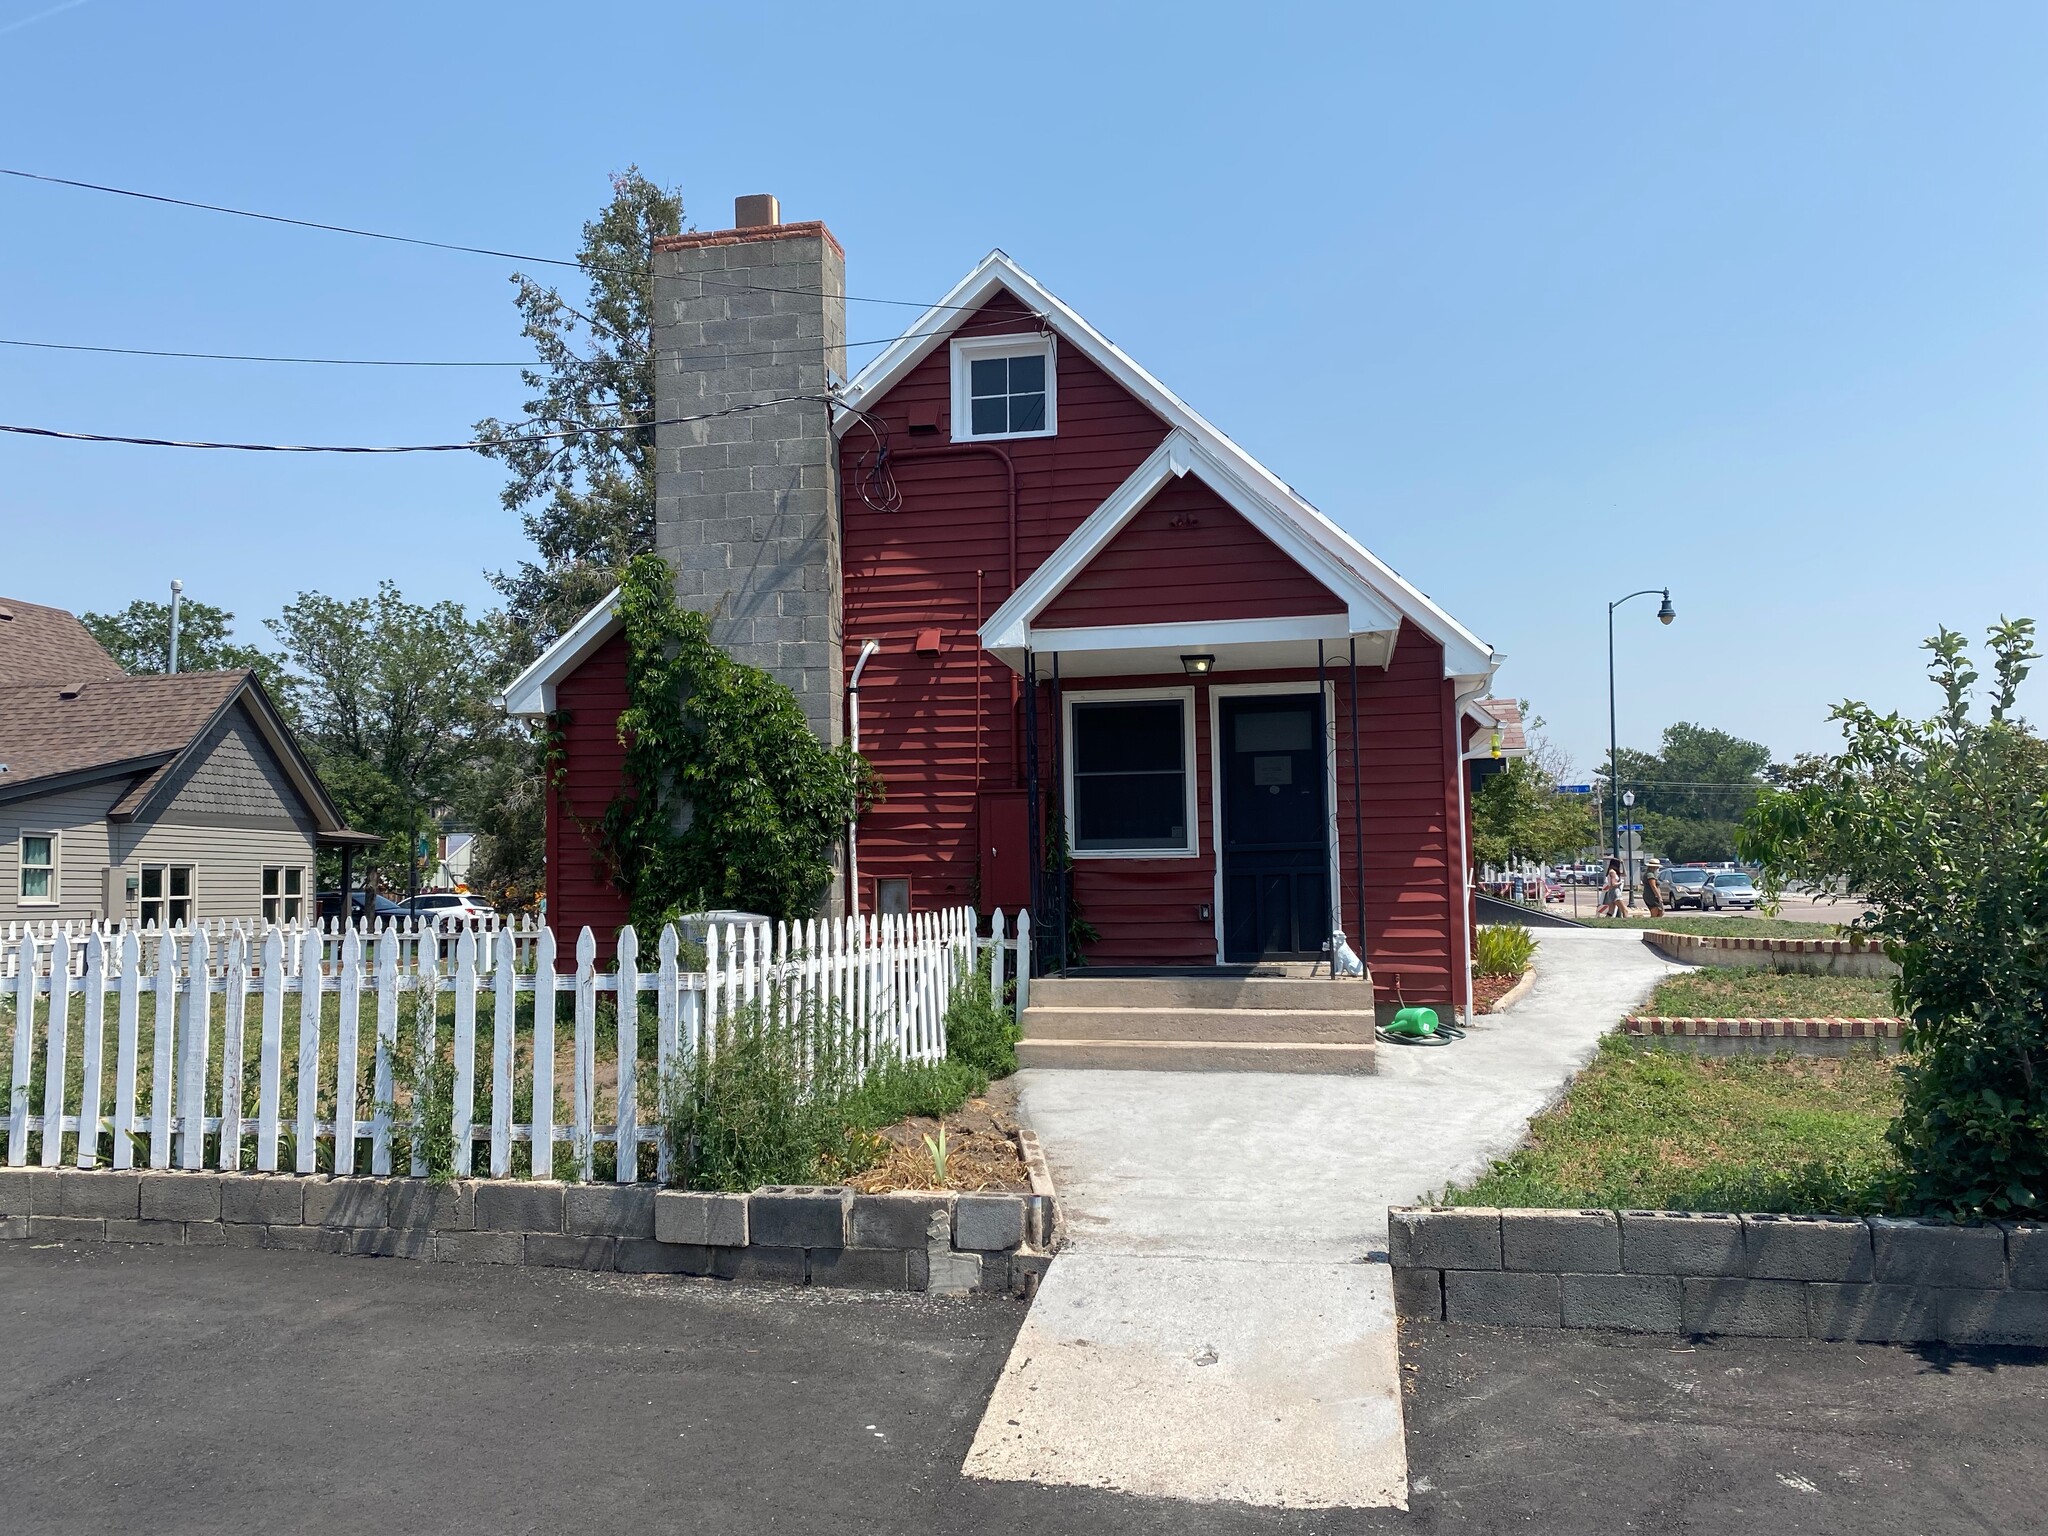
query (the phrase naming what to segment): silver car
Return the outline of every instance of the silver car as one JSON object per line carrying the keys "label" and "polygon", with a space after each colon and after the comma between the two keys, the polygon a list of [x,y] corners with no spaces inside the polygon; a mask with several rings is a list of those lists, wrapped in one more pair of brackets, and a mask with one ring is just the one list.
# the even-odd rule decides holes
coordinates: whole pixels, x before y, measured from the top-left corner
{"label": "silver car", "polygon": [[1724,871],[1713,872],[1711,880],[1702,890],[1702,907],[1717,911],[1732,907],[1754,910],[1762,898],[1747,871]]}
{"label": "silver car", "polygon": [[1670,867],[1659,871],[1657,879],[1661,904],[1668,910],[1677,910],[1685,906],[1705,907],[1704,890],[1711,880],[1711,872],[1697,867]]}

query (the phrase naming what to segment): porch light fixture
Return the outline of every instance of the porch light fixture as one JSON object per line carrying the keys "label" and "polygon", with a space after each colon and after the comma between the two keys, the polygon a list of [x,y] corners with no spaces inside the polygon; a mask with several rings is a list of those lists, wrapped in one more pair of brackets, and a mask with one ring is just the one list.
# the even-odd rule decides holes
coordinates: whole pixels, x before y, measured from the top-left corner
{"label": "porch light fixture", "polygon": [[1213,654],[1184,654],[1180,657],[1187,675],[1199,677],[1207,675],[1213,670],[1216,658]]}

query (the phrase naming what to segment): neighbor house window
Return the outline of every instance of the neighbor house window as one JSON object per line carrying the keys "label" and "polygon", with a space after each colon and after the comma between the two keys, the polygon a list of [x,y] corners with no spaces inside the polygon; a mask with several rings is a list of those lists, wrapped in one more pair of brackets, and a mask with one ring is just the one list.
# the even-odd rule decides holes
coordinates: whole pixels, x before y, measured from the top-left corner
{"label": "neighbor house window", "polygon": [[297,866],[272,866],[262,870],[262,918],[269,925],[292,924],[301,921],[303,914],[304,870]]}
{"label": "neighbor house window", "polygon": [[953,345],[953,434],[957,440],[971,440],[1052,435],[1056,425],[1056,382],[1051,338],[1004,336],[956,340]]}
{"label": "neighbor house window", "polygon": [[1192,749],[1188,739],[1192,700],[1185,696],[1071,701],[1068,717],[1072,848],[1077,855],[1188,854],[1194,852],[1191,768]]}
{"label": "neighbor house window", "polygon": [[31,905],[56,905],[59,898],[58,875],[58,838],[56,833],[24,833],[20,838],[18,856],[20,902]]}
{"label": "neighbor house window", "polygon": [[143,927],[172,928],[191,925],[193,911],[194,866],[151,864],[141,866],[139,918]]}

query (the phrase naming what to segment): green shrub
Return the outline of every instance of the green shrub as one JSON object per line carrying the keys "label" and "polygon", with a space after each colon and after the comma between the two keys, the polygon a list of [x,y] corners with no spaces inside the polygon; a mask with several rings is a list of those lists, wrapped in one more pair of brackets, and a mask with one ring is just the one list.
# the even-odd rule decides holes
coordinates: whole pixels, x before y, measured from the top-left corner
{"label": "green shrub", "polygon": [[1004,1078],[1017,1070],[1015,1048],[1018,1032],[1012,1013],[995,997],[988,974],[976,964],[958,981],[946,1012],[947,1058],[964,1064],[988,1079]]}
{"label": "green shrub", "polygon": [[1475,967],[1479,974],[1491,976],[1519,976],[1528,969],[1537,945],[1529,930],[1517,924],[1479,926],[1476,930],[1474,952]]}
{"label": "green shrub", "polygon": [[876,1130],[914,1116],[940,1117],[957,1109],[967,1100],[987,1091],[988,1076],[966,1063],[950,1057],[936,1062],[887,1062],[874,1068],[848,1102],[848,1119],[859,1129]]}

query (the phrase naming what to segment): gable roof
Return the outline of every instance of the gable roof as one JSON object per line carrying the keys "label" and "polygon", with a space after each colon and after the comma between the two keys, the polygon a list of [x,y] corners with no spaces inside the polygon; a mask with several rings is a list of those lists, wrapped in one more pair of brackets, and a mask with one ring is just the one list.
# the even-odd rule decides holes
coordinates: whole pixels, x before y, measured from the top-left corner
{"label": "gable roof", "polygon": [[616,607],[620,589],[616,588],[594,605],[510,683],[500,698],[500,704],[510,716],[535,717],[551,714],[555,707],[555,683],[569,674],[605,642],[617,627]]}
{"label": "gable roof", "polygon": [[360,837],[346,832],[342,816],[253,672],[239,671],[130,676],[116,671],[116,676],[78,683],[0,686],[0,803],[124,777],[131,779],[108,814],[115,820],[149,819],[154,801],[202,745],[216,723],[237,708],[244,708],[288,775],[322,835],[335,834],[337,842]]}
{"label": "gable roof", "polygon": [[43,683],[65,685],[125,676],[123,670],[77,617],[65,610],[8,598],[0,598],[0,689]]}
{"label": "gable roof", "polygon": [[[1181,451],[1198,450],[1204,461],[1271,516],[1255,523],[1281,543],[1273,528],[1288,526],[1297,545],[1314,548],[1324,564],[1348,573],[1343,587],[1328,583],[1349,601],[1352,590],[1371,590],[1381,608],[1407,618],[1443,645],[1447,676],[1478,678],[1488,675],[1497,663],[1491,648],[1331,521],[1272,472],[1207,421],[999,249],[993,251],[858,374],[843,391],[834,422],[843,431],[860,409],[878,400],[995,294],[1006,290],[1041,316],[1048,327],[1161,417],[1181,442]],[[1228,492],[1205,472],[1202,477],[1221,493]]]}

